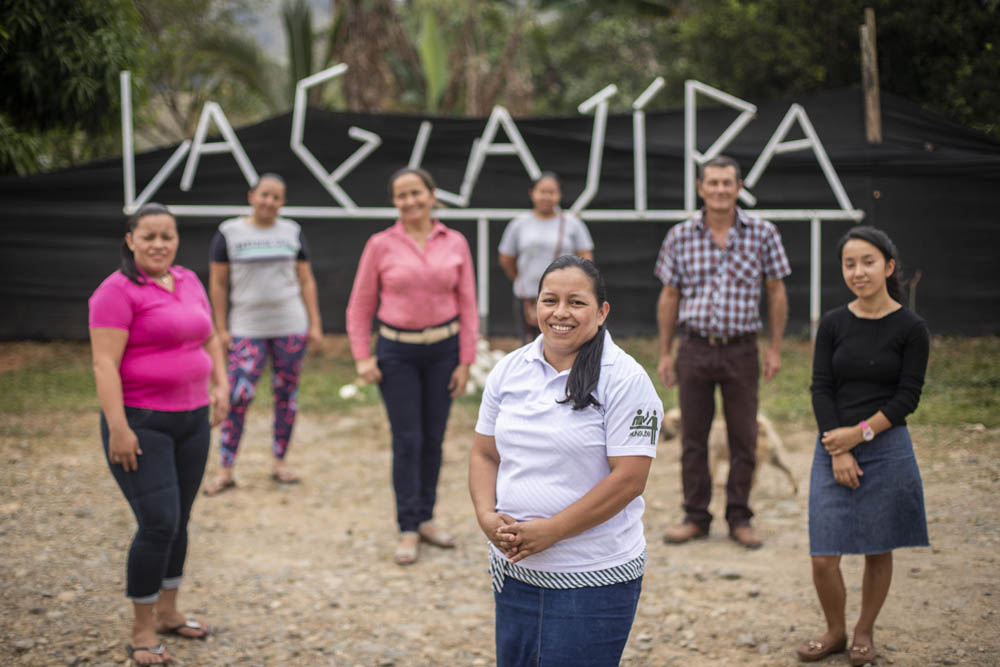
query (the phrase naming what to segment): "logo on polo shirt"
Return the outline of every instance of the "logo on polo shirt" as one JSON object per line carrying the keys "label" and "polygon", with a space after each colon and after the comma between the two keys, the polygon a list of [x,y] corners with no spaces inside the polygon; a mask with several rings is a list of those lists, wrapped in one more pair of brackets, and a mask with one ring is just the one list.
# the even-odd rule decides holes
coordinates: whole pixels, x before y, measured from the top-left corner
{"label": "logo on polo shirt", "polygon": [[638,409],[629,430],[629,437],[649,437],[651,444],[656,445],[656,436],[658,429],[658,414],[656,409],[644,413],[642,409]]}

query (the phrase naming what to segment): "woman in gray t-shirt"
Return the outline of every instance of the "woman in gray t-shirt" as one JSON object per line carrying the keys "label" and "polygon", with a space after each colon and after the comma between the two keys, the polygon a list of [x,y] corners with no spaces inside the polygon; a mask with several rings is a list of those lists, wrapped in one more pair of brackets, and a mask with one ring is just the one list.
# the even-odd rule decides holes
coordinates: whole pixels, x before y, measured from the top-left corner
{"label": "woman in gray t-shirt", "polygon": [[539,333],[535,306],[539,281],[544,271],[553,260],[562,255],[573,254],[593,261],[593,241],[586,226],[578,217],[560,208],[561,190],[559,178],[555,173],[546,171],[536,180],[529,192],[533,205],[532,211],[516,216],[507,226],[499,244],[499,263],[506,274],[513,282],[513,290],[517,305],[515,315],[522,322],[524,343],[533,340]]}
{"label": "woman in gray t-shirt", "polygon": [[230,409],[221,431],[221,471],[203,489],[208,496],[235,487],[233,470],[247,410],[256,392],[256,385],[269,357],[272,365],[272,390],[274,395],[273,480],[283,484],[298,482],[298,476],[286,466],[285,459],[296,415],[297,390],[301,365],[307,346],[318,348],[323,339],[316,284],[311,267],[308,245],[297,222],[277,216],[285,200],[285,183],[277,174],[264,174],[247,196],[254,212],[222,222],[212,244],[210,263],[210,295],[216,327],[228,350],[229,361]]}

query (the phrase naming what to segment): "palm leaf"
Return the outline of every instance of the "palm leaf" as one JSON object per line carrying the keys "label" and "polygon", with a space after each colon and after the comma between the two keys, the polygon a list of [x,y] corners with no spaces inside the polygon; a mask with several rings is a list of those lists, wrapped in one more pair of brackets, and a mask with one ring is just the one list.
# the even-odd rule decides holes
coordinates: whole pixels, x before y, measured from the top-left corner
{"label": "palm leaf", "polygon": [[418,50],[426,84],[426,109],[433,112],[438,111],[441,99],[449,80],[447,60],[447,49],[434,12],[426,9],[422,18],[422,27]]}

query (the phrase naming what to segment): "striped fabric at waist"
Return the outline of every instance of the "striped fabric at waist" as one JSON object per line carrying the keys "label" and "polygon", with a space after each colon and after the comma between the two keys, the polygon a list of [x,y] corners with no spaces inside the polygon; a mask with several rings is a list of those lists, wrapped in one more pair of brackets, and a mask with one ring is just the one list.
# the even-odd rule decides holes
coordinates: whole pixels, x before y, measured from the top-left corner
{"label": "striped fabric at waist", "polygon": [[524,583],[546,589],[567,589],[605,586],[633,581],[644,574],[647,555],[645,550],[637,557],[621,565],[599,570],[579,572],[548,572],[527,568],[512,563],[491,547],[489,553],[489,570],[491,577],[493,590],[497,593],[502,592],[505,578],[509,576]]}

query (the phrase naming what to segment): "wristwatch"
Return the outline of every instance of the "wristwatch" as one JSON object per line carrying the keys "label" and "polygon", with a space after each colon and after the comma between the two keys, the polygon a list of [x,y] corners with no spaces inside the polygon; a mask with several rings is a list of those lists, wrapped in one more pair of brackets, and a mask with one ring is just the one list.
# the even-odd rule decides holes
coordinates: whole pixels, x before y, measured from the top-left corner
{"label": "wristwatch", "polygon": [[859,421],[859,425],[861,428],[863,441],[868,442],[872,441],[874,439],[875,435],[873,430],[869,423],[865,420]]}

